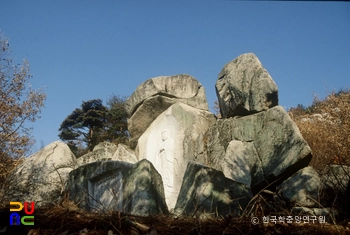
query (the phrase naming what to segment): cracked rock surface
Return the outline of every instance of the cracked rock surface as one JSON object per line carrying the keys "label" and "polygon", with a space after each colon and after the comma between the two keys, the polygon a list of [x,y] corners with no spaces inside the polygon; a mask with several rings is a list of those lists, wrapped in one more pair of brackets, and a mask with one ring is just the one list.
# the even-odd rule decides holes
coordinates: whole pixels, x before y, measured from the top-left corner
{"label": "cracked rock surface", "polygon": [[220,119],[208,131],[206,135],[207,143],[206,155],[209,160],[209,166],[215,169],[223,171],[228,178],[249,185],[255,193],[269,184],[274,182],[278,179],[282,180],[287,178],[299,170],[307,166],[311,159],[311,149],[303,138],[299,130],[286,111],[281,106],[277,106],[268,110],[259,113],[238,118]]}
{"label": "cracked rock surface", "polygon": [[155,119],[172,105],[179,102],[201,110],[208,111],[208,106],[204,87],[192,76],[185,74],[178,74],[180,75],[168,76],[161,76],[149,79],[139,85],[133,93],[127,100],[125,106],[128,116],[128,127],[131,137],[130,141],[133,148],[136,147],[137,141]]}

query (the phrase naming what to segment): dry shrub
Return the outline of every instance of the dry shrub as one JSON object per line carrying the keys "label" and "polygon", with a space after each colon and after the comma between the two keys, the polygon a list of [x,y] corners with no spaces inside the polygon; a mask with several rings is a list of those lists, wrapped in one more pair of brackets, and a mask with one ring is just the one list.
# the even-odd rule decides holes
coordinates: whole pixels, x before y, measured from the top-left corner
{"label": "dry shrub", "polygon": [[[5,182],[7,177],[19,164],[23,162],[24,159],[23,158],[17,159],[12,158],[4,154],[0,154],[0,180],[1,184],[0,185],[0,189],[5,185],[3,185],[4,183],[2,182]],[[1,204],[1,200],[0,198],[0,202]]]}
{"label": "dry shrub", "polygon": [[331,93],[325,100],[321,101],[315,97],[313,105],[305,109],[300,107],[290,110],[291,116],[296,123],[300,130],[302,135],[312,149],[313,157],[310,165],[312,166],[322,174],[329,164],[338,164],[350,166],[350,91],[341,91],[336,93]]}
{"label": "dry shrub", "polygon": [[[65,194],[57,204],[48,207],[35,210],[35,226],[23,226],[19,227],[23,233],[18,233],[19,230],[8,234],[33,234],[30,232],[37,232],[34,234],[47,235],[57,234],[60,235],[78,234],[93,235],[122,234],[181,234],[185,235],[206,234],[304,234],[346,234],[349,230],[349,225],[346,220],[342,225],[323,224],[317,223],[313,224],[297,223],[272,223],[264,224],[262,220],[263,215],[270,215],[264,212],[266,205],[277,206],[270,203],[268,198],[273,196],[271,192],[261,192],[268,195],[256,196],[252,200],[252,207],[248,207],[255,211],[252,215],[250,212],[245,215],[236,217],[228,216],[222,216],[218,218],[205,218],[201,219],[188,216],[159,215],[142,217],[129,215],[124,213],[114,211],[100,212],[89,212],[79,209],[77,205],[68,199],[69,195]],[[286,211],[279,213],[276,211],[270,211],[271,215],[280,215],[285,216],[290,214]],[[253,218],[254,215],[259,221],[257,224],[252,224]],[[6,207],[6,212],[10,209]]]}

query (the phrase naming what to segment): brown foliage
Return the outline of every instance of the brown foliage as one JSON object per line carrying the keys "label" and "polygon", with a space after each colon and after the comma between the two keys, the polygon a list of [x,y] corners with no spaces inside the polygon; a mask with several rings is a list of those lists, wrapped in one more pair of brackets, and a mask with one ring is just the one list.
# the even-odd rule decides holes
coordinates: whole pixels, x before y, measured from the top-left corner
{"label": "brown foliage", "polygon": [[215,112],[215,116],[216,114],[217,118],[221,119],[222,118],[221,114],[220,107],[218,100],[217,99],[214,103],[213,111],[214,109]]}
{"label": "brown foliage", "polygon": [[29,73],[29,64],[25,59],[22,65],[15,65],[9,56],[9,47],[8,40],[0,35],[0,159],[8,157],[17,158],[28,152],[29,149],[34,142],[30,134],[31,128],[25,126],[26,122],[33,122],[38,118],[42,107],[43,107],[46,96],[41,90],[35,90],[31,88],[29,81],[32,76]]}
{"label": "brown foliage", "polygon": [[302,135],[313,151],[313,158],[310,164],[312,166],[321,173],[322,173],[328,164],[340,164],[350,166],[350,92],[346,91],[341,91],[337,93],[331,93],[325,100],[321,101],[319,99],[315,98],[313,105],[302,112],[300,109],[290,110],[291,116],[297,124],[300,130]]}

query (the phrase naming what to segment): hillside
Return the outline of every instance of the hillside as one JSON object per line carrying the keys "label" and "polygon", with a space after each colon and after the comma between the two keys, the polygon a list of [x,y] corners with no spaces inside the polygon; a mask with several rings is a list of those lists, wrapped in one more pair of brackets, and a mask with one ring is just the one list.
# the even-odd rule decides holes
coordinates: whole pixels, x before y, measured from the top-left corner
{"label": "hillside", "polygon": [[304,107],[298,104],[297,108],[290,108],[289,113],[292,118],[297,124],[303,136],[313,151],[313,157],[310,164],[312,166],[320,173],[324,172],[329,164],[338,164],[350,166],[350,90],[340,90],[342,91],[332,93],[322,100],[315,98],[313,104],[308,107]]}

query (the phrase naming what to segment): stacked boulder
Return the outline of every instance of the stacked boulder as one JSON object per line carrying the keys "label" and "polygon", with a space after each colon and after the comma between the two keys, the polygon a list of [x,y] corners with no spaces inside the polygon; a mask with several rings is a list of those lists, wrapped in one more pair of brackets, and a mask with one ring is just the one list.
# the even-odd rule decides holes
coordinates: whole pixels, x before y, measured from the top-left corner
{"label": "stacked boulder", "polygon": [[200,110],[208,111],[208,105],[206,99],[204,87],[194,78],[192,76],[184,74],[172,76],[162,76],[153,78],[146,81],[139,85],[132,95],[128,99],[125,106],[128,116],[128,128],[131,136],[130,141],[131,145],[135,147],[137,141],[155,119],[162,113],[172,105],[178,102],[182,103]]}
{"label": "stacked boulder", "polygon": [[284,181],[300,170],[308,166],[312,156],[311,149],[303,138],[298,128],[284,109],[278,105],[278,88],[271,77],[254,54],[249,53],[242,55],[225,65],[218,77],[216,88],[222,119],[217,120],[216,124],[209,129],[205,137],[207,141],[205,153],[209,161],[208,166],[223,172],[226,177],[233,180],[247,185],[251,187],[253,194],[256,194],[267,188],[276,193],[276,187],[283,183],[280,187],[279,195],[286,199],[281,193],[290,181]]}
{"label": "stacked boulder", "polygon": [[166,201],[169,208],[173,209],[175,206],[187,165],[189,161],[194,160],[194,152],[199,150],[196,147],[196,141],[203,138],[203,134],[215,123],[216,119],[214,115],[208,111],[208,107],[203,86],[194,77],[184,74],[172,76],[152,78],[146,81],[139,86],[126,102],[127,111],[129,116],[128,125],[131,137],[131,142],[137,141],[135,152],[139,159],[148,159],[162,176]]}
{"label": "stacked boulder", "polygon": [[255,194],[267,186],[284,180],[300,169],[307,166],[311,158],[311,149],[302,137],[296,125],[282,107],[278,105],[278,89],[271,77],[254,54],[249,53],[242,55],[225,65],[219,75],[216,86],[222,119],[217,120],[216,124],[211,127],[206,134],[207,145],[206,154],[210,161],[209,166],[221,171],[229,178],[250,186]]}
{"label": "stacked boulder", "polygon": [[77,163],[77,168],[69,173],[69,177],[66,183],[66,192],[68,192],[69,199],[81,208],[87,211],[101,212],[112,211],[118,211],[135,215],[144,216],[168,213],[168,208],[166,204],[162,179],[160,175],[154,167],[153,164],[146,159],[139,161],[133,150],[123,144],[116,145],[106,142],[102,142],[96,146],[92,151],[78,158]]}
{"label": "stacked boulder", "polygon": [[254,195],[267,189],[271,190],[274,195],[275,204],[282,200],[285,205],[296,213],[302,213],[310,215],[324,215],[332,213],[330,209],[320,207],[329,206],[335,202],[334,198],[343,198],[349,181],[349,173],[347,167],[333,166],[321,177],[313,168],[308,165],[312,157],[311,149],[303,138],[298,128],[284,109],[278,105],[278,88],[268,73],[254,54],[249,53],[242,55],[225,65],[220,73],[216,84],[216,88],[222,119],[218,120],[208,131],[205,137],[207,141],[206,156],[210,161],[208,165],[223,172],[226,177],[241,183],[251,186]]}
{"label": "stacked boulder", "polygon": [[[330,204],[331,199],[350,192],[349,180],[350,168],[333,166],[321,178],[313,168],[308,166],[312,156],[311,150],[287,112],[278,103],[278,89],[274,81],[255,55],[248,52],[225,65],[219,74],[216,84],[216,90],[222,119],[218,118],[208,110],[204,87],[193,77],[185,74],[157,77],[147,80],[139,86],[126,102],[126,106],[130,136],[130,147],[122,144],[116,145],[106,142],[100,143],[92,151],[77,159],[63,142],[54,142],[27,159],[9,176],[6,188],[2,187],[0,195],[4,200],[35,201],[36,206],[56,203],[64,191],[69,193],[69,199],[82,209],[89,211],[118,211],[142,216],[173,213],[178,215],[205,216],[242,215],[253,203],[254,195],[268,192],[275,201],[274,205],[283,204],[297,212],[322,215],[328,213],[327,209],[318,208],[320,203],[324,205]],[[331,197],[324,197],[326,191]]]}

